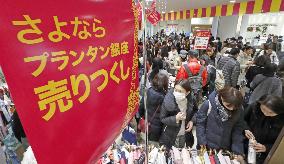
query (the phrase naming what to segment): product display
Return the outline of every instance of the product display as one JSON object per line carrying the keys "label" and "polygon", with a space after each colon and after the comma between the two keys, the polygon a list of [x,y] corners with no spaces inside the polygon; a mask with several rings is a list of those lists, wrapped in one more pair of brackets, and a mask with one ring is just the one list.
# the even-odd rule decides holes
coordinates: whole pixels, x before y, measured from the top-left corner
{"label": "product display", "polygon": [[29,2],[18,0],[0,0],[0,18],[1,22],[0,37],[0,164],[161,164],[243,164],[284,163],[284,156],[273,152],[281,152],[281,134],[284,129],[284,0],[200,0],[196,1],[188,0],[85,0],[37,1]]}

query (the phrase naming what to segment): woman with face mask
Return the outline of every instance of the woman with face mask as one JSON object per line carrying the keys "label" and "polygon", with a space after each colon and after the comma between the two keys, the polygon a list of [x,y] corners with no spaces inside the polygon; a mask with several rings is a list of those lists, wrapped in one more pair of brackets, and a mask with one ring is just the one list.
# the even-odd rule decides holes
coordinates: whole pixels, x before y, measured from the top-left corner
{"label": "woman with face mask", "polygon": [[209,100],[204,102],[199,110],[196,115],[196,121],[197,137],[198,145],[212,149],[220,150],[221,149],[230,151],[237,155],[240,161],[243,159],[242,156],[244,154],[243,145],[243,126],[244,122],[243,117],[243,111],[242,104],[243,98],[241,94],[237,89],[230,87],[226,87],[216,92],[216,91],[209,95]]}
{"label": "woman with face mask", "polygon": [[284,125],[284,100],[279,97],[271,95],[265,95],[260,98],[258,102],[250,105],[247,109],[245,113],[245,122],[246,120],[245,133],[247,139],[253,139],[256,141],[253,146],[257,154],[256,159],[256,163],[263,163],[277,138],[280,132]]}
{"label": "woman with face mask", "polygon": [[189,82],[186,80],[180,80],[176,82],[174,89],[170,90],[165,97],[164,101],[162,105],[160,116],[161,121],[163,124],[163,129],[162,134],[160,140],[160,144],[165,146],[170,149],[173,146],[180,148],[182,148],[186,145],[187,146],[192,146],[194,142],[193,136],[191,131],[193,126],[193,116],[197,110],[197,106],[193,102],[190,92],[191,90]]}

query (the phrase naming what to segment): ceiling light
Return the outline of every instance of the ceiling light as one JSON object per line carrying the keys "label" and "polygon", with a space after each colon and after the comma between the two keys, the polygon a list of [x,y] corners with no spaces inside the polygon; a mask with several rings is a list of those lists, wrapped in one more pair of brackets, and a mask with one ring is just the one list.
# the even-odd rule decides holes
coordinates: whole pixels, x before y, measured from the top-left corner
{"label": "ceiling light", "polygon": [[230,0],[230,3],[236,3],[236,0]]}

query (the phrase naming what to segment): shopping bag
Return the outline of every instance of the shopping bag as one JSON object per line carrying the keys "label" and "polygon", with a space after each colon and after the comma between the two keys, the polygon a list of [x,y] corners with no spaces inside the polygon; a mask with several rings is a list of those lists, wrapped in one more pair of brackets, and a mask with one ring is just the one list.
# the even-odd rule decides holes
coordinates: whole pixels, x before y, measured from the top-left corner
{"label": "shopping bag", "polygon": [[165,153],[161,151],[161,152],[158,153],[157,162],[157,164],[166,164],[166,160]]}
{"label": "shopping bag", "polygon": [[138,145],[137,144],[137,140],[135,132],[131,127],[127,126],[122,133],[122,137],[124,141],[126,141],[130,144]]}
{"label": "shopping bag", "polygon": [[222,156],[222,152],[220,152],[217,154],[220,164],[227,164],[227,163],[223,155]]}
{"label": "shopping bag", "polygon": [[184,148],[183,150],[182,148],[182,154],[183,164],[193,164],[193,162],[190,156],[189,151]]}
{"label": "shopping bag", "polygon": [[224,156],[224,158],[227,164],[231,164],[231,160],[230,160],[229,156]]}
{"label": "shopping bag", "polygon": [[158,150],[159,149],[155,148],[149,153],[149,162],[150,164],[154,164],[156,162],[158,154]]}
{"label": "shopping bag", "polygon": [[235,159],[233,160],[231,160],[231,164],[240,164],[240,162]]}
{"label": "shopping bag", "polygon": [[209,156],[207,152],[208,151],[205,151],[203,156],[204,158],[204,160],[205,164],[211,164]]}
{"label": "shopping bag", "polygon": [[182,164],[181,152],[175,147],[173,146],[172,148],[174,156],[174,163],[177,164]]}

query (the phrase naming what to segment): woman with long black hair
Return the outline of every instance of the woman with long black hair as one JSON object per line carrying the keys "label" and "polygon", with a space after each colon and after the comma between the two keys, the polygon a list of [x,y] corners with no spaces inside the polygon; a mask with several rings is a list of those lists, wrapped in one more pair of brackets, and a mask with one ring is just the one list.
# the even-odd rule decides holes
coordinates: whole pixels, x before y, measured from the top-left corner
{"label": "woman with long black hair", "polygon": [[284,102],[283,98],[271,95],[264,95],[256,102],[252,104],[247,108],[245,116],[245,120],[247,124],[245,126],[245,134],[248,139],[253,139],[256,141],[253,146],[258,154],[256,160],[257,164],[263,163],[279,134],[284,125]]}

